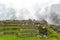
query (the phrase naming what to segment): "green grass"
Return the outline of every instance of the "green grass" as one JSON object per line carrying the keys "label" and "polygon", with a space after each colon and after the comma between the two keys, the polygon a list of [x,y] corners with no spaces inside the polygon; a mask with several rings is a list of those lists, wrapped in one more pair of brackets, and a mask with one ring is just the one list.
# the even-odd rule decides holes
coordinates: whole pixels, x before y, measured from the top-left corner
{"label": "green grass", "polygon": [[5,36],[0,36],[0,40],[40,40],[40,38],[36,37],[30,37],[20,38],[15,35],[3,35]]}
{"label": "green grass", "polygon": [[[58,33],[58,38],[54,37],[45,38],[35,37],[37,36],[31,37],[27,37],[21,38],[16,35],[2,35],[0,36],[0,40],[60,40],[60,35]],[[17,32],[23,34],[24,33],[20,31],[27,30],[34,30],[36,29],[28,28],[24,28],[21,26],[1,26],[0,28],[4,27],[5,28],[18,28],[23,29]],[[55,36],[57,33],[51,29],[48,30],[53,33],[47,35],[51,36]],[[2,30],[4,31],[0,31],[1,32],[16,32],[18,31],[16,30]],[[28,34],[30,32],[25,32]]]}
{"label": "green grass", "polygon": [[5,36],[0,36],[0,40],[19,40],[17,39],[19,38],[14,35],[3,35]]}
{"label": "green grass", "polygon": [[[30,37],[20,38],[15,35],[7,35],[3,36],[0,36],[0,40],[57,40],[57,39],[53,37],[49,38],[44,38],[34,37]],[[59,38],[58,40],[60,40]]]}
{"label": "green grass", "polygon": [[21,25],[17,25],[19,26],[15,25],[9,25],[11,26],[7,25],[3,25],[5,26],[0,26],[0,28],[23,28]]}

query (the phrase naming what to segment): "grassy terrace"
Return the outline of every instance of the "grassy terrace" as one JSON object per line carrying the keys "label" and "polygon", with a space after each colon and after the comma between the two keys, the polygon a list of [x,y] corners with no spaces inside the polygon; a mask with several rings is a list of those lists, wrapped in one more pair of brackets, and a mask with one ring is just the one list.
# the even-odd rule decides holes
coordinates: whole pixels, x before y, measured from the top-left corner
{"label": "grassy terrace", "polygon": [[[12,35],[0,35],[0,40],[60,40],[60,35],[58,34],[57,33],[58,37],[59,38],[53,37],[46,38],[42,38],[35,36],[30,37],[26,37],[22,38],[17,36],[19,35],[14,35],[10,34]],[[23,34],[27,34],[31,33],[32,32],[27,32],[29,31],[25,32],[23,31],[27,30],[31,31],[29,30],[36,30],[32,28],[28,28],[28,29],[21,26],[0,26],[0,28],[21,28],[17,31],[18,30],[0,30],[0,33],[7,32],[17,32],[21,34],[22,35]],[[52,30],[50,28],[50,31],[54,32],[48,36],[55,36],[57,34]],[[36,32],[34,32],[32,31],[33,34],[34,33]]]}

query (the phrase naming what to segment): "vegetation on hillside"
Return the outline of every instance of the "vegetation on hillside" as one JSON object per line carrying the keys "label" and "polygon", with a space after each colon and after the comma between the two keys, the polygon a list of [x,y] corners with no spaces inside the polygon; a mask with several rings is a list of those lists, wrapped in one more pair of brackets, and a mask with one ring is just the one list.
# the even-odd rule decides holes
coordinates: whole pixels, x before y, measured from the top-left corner
{"label": "vegetation on hillside", "polygon": [[[49,28],[45,28],[41,26],[39,28],[39,33],[40,35],[43,34],[42,36],[46,35],[47,37],[48,38],[44,37],[39,37],[35,36],[29,37],[22,37],[24,38],[19,37],[16,35],[2,35],[0,36],[0,40],[60,40],[60,34],[59,34],[52,29],[53,28],[47,27]],[[20,30],[20,32],[17,33],[20,33],[21,32],[22,35],[23,33],[21,31],[26,30],[31,30],[31,29],[24,29],[21,25],[20,28],[21,29],[23,30]],[[11,28],[11,26],[10,27],[8,26],[5,27]],[[13,29],[15,27],[13,26],[12,26]],[[19,27],[19,26],[15,26],[18,27]],[[35,29],[32,29],[32,31],[33,30]],[[11,31],[12,31],[12,30],[11,29]]]}

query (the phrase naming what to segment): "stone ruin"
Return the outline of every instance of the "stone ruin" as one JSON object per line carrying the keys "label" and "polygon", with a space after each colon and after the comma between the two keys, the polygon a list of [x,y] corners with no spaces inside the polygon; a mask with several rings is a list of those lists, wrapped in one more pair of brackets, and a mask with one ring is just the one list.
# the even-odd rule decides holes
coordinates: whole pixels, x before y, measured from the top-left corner
{"label": "stone ruin", "polygon": [[[1,35],[5,35],[14,34],[19,36],[20,37],[32,36],[36,36],[40,34],[39,33],[38,27],[41,26],[44,28],[44,27],[47,28],[48,28],[48,24],[45,20],[39,21],[33,20],[33,21],[29,19],[30,20],[10,20],[0,21],[0,27],[1,26],[0,28],[0,31],[3,30],[17,30],[17,31],[21,29],[19,28],[4,28],[3,26],[6,26],[9,25],[9,26],[14,25],[12,26],[16,26],[20,25],[18,26],[22,25],[23,27],[28,29],[29,28],[36,29],[34,30],[29,30],[31,31],[27,30],[29,31],[25,30],[21,32],[30,32],[32,33],[30,34],[25,34],[25,33],[21,35],[20,33],[16,32],[0,32],[0,33]],[[60,32],[60,27],[58,26],[53,25],[55,26],[53,26],[52,24],[51,26],[55,31]],[[36,32],[35,34],[31,32]]]}

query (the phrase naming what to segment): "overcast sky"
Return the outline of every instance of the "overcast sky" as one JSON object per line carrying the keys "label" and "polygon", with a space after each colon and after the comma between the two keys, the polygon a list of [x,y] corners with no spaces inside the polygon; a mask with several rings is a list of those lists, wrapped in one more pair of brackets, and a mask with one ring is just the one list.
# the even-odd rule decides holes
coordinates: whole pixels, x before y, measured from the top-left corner
{"label": "overcast sky", "polygon": [[35,4],[37,4],[41,6],[39,7],[44,7],[42,6],[47,5],[50,3],[54,1],[56,2],[60,0],[0,0],[0,4],[5,4],[10,5],[16,8],[16,9],[27,8],[30,10],[32,10]]}
{"label": "overcast sky", "polygon": [[[41,9],[44,8],[45,6],[48,6],[50,3],[57,3],[57,2],[60,2],[59,0],[0,0],[0,4],[5,4],[9,6],[12,6],[13,8],[18,9],[16,10],[17,12],[16,14],[17,16],[19,15],[19,10],[23,8],[27,8],[30,11],[30,13],[32,16],[35,16],[34,13],[38,9],[38,7],[41,8]],[[35,7],[35,6],[37,6]],[[37,7],[37,8],[36,8]]]}

